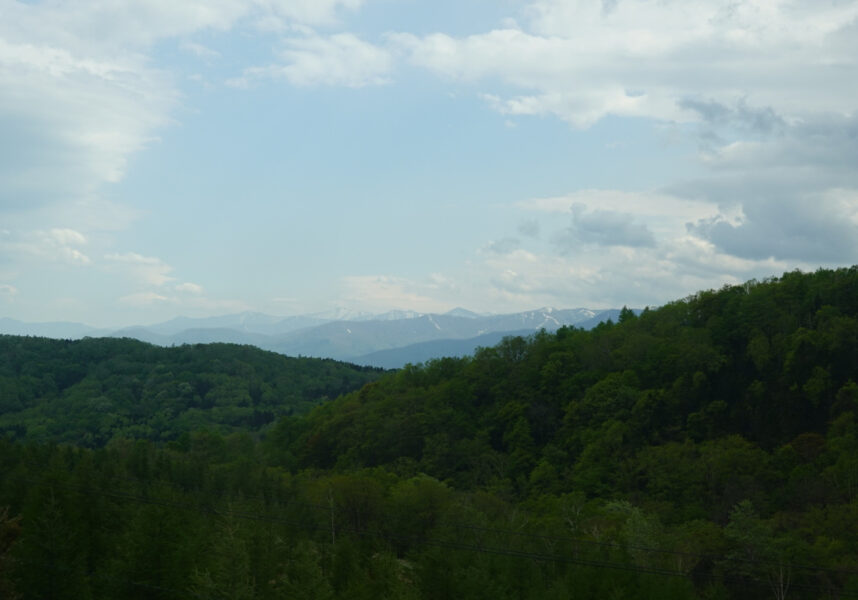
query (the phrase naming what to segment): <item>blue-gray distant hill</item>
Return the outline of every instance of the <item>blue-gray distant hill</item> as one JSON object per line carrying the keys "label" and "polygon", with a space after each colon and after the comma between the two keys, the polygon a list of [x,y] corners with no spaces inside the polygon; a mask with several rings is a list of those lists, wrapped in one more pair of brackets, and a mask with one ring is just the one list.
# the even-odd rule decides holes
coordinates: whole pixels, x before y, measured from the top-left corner
{"label": "blue-gray distant hill", "polygon": [[455,339],[448,339],[417,343],[402,347],[379,351],[355,358],[353,362],[357,364],[392,369],[400,368],[406,364],[419,364],[435,358],[444,357],[461,357],[473,354],[477,348],[494,346],[506,337],[525,336],[533,334],[531,329],[508,332],[494,332],[471,338],[459,340]]}
{"label": "blue-gray distant hill", "polygon": [[112,330],[106,329],[100,329],[79,323],[69,322],[54,322],[28,323],[9,318],[0,318],[0,334],[45,337],[59,339],[79,339],[86,336],[93,337],[108,335]]}
{"label": "blue-gray distant hill", "polygon": [[[387,357],[395,356],[397,349],[435,342],[441,342],[439,346],[424,345],[421,351],[409,354],[409,359],[396,361],[385,359],[385,363],[395,368],[416,360],[420,362],[445,355],[444,347],[454,349],[459,355],[472,353],[479,345],[490,345],[512,332],[526,335],[540,330],[554,331],[563,326],[571,325],[589,327],[598,322],[617,317],[619,310],[593,311],[586,309],[559,310],[547,308],[527,312],[504,315],[478,316],[462,316],[447,314],[423,314],[401,319],[349,321],[337,321],[311,328],[307,328],[274,337],[267,348],[289,355],[327,357],[364,364],[376,364],[362,359],[377,352],[392,351]],[[451,344],[455,341],[464,341],[460,344]]]}
{"label": "blue-gray distant hill", "polygon": [[[350,360],[356,364],[379,367],[390,369],[400,368],[406,364],[419,364],[435,358],[446,357],[461,357],[471,355],[480,347],[490,347],[497,344],[506,337],[527,336],[538,330],[530,328],[511,331],[497,331],[465,339],[444,339],[417,343],[395,348],[373,352],[362,356],[354,357]],[[577,328],[590,329],[603,322],[610,320],[617,321],[620,311],[612,309],[601,311],[595,316],[575,324]],[[558,329],[554,327],[552,331]]]}
{"label": "blue-gray distant hill", "polygon": [[450,355],[460,356],[470,354],[479,346],[492,345],[508,334],[525,335],[544,329],[550,332],[564,326],[590,328],[602,321],[618,318],[619,310],[563,309],[545,308],[503,315],[482,315],[458,308],[444,314],[429,314],[410,311],[392,311],[379,315],[339,311],[323,314],[281,317],[249,312],[205,318],[179,317],[156,325],[128,327],[116,330],[101,330],[75,323],[45,323],[29,324],[9,319],[0,319],[0,333],[71,339],[86,337],[127,337],[162,346],[220,342],[250,345],[287,355],[325,358],[398,368],[409,362],[424,362],[432,358]]}

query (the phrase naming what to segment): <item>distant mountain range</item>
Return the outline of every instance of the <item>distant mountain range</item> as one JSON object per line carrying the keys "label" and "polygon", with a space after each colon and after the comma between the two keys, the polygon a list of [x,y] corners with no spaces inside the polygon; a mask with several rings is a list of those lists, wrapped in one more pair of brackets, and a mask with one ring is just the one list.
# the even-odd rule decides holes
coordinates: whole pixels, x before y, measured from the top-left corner
{"label": "distant mountain range", "polygon": [[411,311],[393,311],[378,315],[345,311],[286,317],[279,317],[251,312],[204,318],[178,317],[156,325],[128,327],[116,330],[100,329],[77,323],[60,322],[46,323],[26,323],[6,318],[0,319],[0,333],[74,339],[85,337],[128,337],[163,346],[218,342],[248,344],[287,355],[331,358],[367,365],[397,368],[407,363],[417,363],[441,356],[461,356],[472,354],[477,347],[494,345],[507,335],[527,335],[542,329],[553,331],[565,325],[589,328],[609,319],[617,320],[620,310],[556,309],[547,307],[526,312],[498,315],[483,315],[459,308],[443,314],[420,313]]}

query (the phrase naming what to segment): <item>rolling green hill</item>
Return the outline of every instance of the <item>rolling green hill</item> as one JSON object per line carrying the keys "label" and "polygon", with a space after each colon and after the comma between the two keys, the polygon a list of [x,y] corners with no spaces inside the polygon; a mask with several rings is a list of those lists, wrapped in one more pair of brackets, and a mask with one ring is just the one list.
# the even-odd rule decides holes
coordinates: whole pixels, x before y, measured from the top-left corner
{"label": "rolling green hill", "polygon": [[[193,432],[167,444],[114,437],[100,449],[0,440],[0,593],[9,598],[411,598],[716,600],[858,598],[858,268],[799,273],[700,293],[639,315],[625,309],[617,320],[589,330],[570,328],[506,340],[471,357],[439,359],[388,374],[305,413],[282,416],[259,440],[235,422],[217,432]],[[17,349],[16,362],[4,358],[5,381],[38,383],[62,399],[99,374],[94,366],[116,354],[94,344],[91,357],[76,364],[64,357],[38,375],[47,353]],[[249,377],[241,347],[171,348],[172,374],[196,391],[194,377]],[[225,382],[214,398],[264,396]],[[156,366],[142,385],[141,399],[160,395]],[[56,412],[56,431],[78,426],[72,415]],[[108,371],[120,380],[141,367],[129,358],[128,374],[116,364]],[[265,382],[285,367],[271,359],[270,370],[257,366]],[[10,339],[18,348],[45,341]],[[135,352],[155,352],[140,344]]]}
{"label": "rolling green hill", "polygon": [[161,348],[130,339],[90,338],[74,341],[0,335],[0,432],[18,439],[72,443],[85,446],[100,446],[114,437],[143,438],[166,441],[199,429],[226,432],[239,430],[258,431],[283,415],[304,413],[315,404],[357,388],[379,377],[383,371],[328,360],[291,358],[247,346],[216,344]]}
{"label": "rolling green hill", "polygon": [[314,410],[307,418],[282,422],[281,431],[293,428],[301,434],[286,436],[299,467],[372,467],[407,458],[431,475],[452,480],[475,476],[474,462],[491,462],[504,455],[510,459],[501,480],[526,493],[538,464],[557,474],[551,489],[581,489],[596,492],[620,475],[611,465],[632,456],[643,447],[673,443],[695,443],[736,435],[766,450],[775,449],[803,434],[824,435],[831,420],[852,409],[858,382],[858,269],[811,273],[789,273],[780,278],[705,292],[638,316],[626,310],[618,321],[588,331],[565,327],[552,334],[508,338],[495,347],[482,349],[472,358],[442,359],[406,369]]}

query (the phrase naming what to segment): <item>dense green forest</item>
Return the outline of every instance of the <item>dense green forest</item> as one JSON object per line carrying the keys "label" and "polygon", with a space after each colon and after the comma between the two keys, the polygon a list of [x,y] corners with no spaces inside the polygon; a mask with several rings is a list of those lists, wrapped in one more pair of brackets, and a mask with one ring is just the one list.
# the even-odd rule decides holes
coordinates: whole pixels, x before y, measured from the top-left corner
{"label": "dense green forest", "polygon": [[[89,426],[60,411],[50,412],[54,427],[21,435],[10,425],[40,413],[23,406],[1,416],[9,434],[0,444],[0,594],[5,598],[261,598],[366,598],[803,599],[858,598],[858,268],[801,273],[704,292],[638,316],[625,309],[619,320],[588,331],[573,328],[506,340],[469,358],[437,360],[391,373],[300,415],[284,415],[261,436],[240,427],[158,437],[91,421],[104,432],[64,433]],[[174,367],[150,391],[170,402],[184,381],[194,389],[196,370]],[[102,359],[86,359],[61,389],[54,373],[53,403],[91,376]],[[4,357],[4,383],[20,390],[36,374],[17,369]],[[259,386],[270,386],[281,373],[276,365],[260,374]],[[195,365],[214,376],[229,368],[204,361]],[[140,394],[127,401],[132,408],[151,396]],[[34,349],[28,364],[48,362]]]}
{"label": "dense green forest", "polygon": [[382,375],[382,371],[329,360],[287,357],[248,346],[216,344],[163,348],[130,339],[101,338],[75,341],[0,335],[0,435],[31,441],[66,443],[89,447],[102,446],[113,438],[143,438],[159,441],[175,440],[184,434],[205,429],[223,433],[260,430],[281,416],[304,413],[317,404],[358,388]]}

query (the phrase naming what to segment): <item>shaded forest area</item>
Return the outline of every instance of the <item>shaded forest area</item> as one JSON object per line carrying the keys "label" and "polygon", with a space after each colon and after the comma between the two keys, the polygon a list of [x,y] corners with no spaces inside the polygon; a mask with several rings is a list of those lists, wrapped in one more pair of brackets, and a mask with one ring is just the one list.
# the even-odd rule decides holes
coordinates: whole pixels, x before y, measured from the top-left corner
{"label": "shaded forest area", "polygon": [[[0,594],[5,598],[510,598],[805,599],[858,597],[858,268],[799,273],[700,293],[638,316],[626,309],[618,320],[589,331],[567,328],[526,338],[510,338],[467,359],[439,359],[388,374],[300,415],[283,416],[260,437],[251,427],[192,432],[182,436],[131,435],[108,424],[99,438],[64,438],[65,431],[85,426],[54,411],[55,430],[19,435],[5,409],[1,421],[10,432],[0,445]],[[4,382],[18,385],[33,374],[10,371],[4,358]]]}
{"label": "shaded forest area", "polygon": [[227,344],[189,345],[166,349],[127,338],[87,338],[75,341],[0,335],[0,434],[19,440],[73,444],[88,447],[102,446],[113,438],[143,438],[158,441],[176,440],[192,432],[205,429],[226,434],[235,431],[258,431],[282,416],[307,412],[311,407],[355,389],[381,376],[384,371],[330,360],[287,357],[248,346]]}

